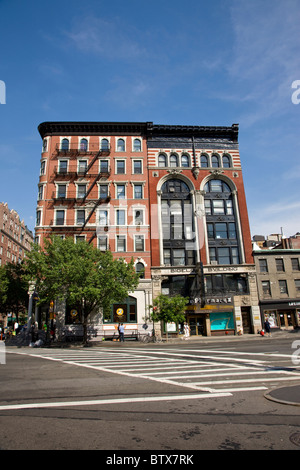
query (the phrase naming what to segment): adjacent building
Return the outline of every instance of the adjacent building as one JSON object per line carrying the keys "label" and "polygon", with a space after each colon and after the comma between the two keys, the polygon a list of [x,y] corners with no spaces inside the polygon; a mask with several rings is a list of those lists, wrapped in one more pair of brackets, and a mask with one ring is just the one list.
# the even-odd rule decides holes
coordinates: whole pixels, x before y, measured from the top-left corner
{"label": "adjacent building", "polygon": [[293,329],[300,326],[300,246],[296,244],[300,241],[299,233],[294,236],[289,238],[282,238],[279,244],[270,249],[260,249],[256,246],[253,252],[256,267],[260,309],[261,314],[262,324],[268,318],[272,328],[277,329]]}
{"label": "adjacent building", "polygon": [[8,263],[20,263],[29,251],[34,240],[32,232],[28,228],[15,210],[9,208],[7,203],[0,202],[0,265],[4,265]]}
{"label": "adjacent building", "polygon": [[[93,328],[98,338],[114,331],[118,322],[123,320],[128,330],[141,330],[147,326],[148,306],[159,293],[170,295],[178,293],[189,298],[186,316],[192,335],[213,335],[243,333],[256,333],[261,328],[254,263],[238,142],[238,125],[223,127],[156,125],[152,123],[76,122],[45,122],[38,127],[43,142],[36,219],[36,241],[42,245],[44,238],[52,234],[74,237],[75,242],[85,239],[101,250],[110,249],[114,255],[129,260],[133,257],[136,271],[141,273],[140,286],[121,304],[114,304],[110,314],[105,318],[97,313],[92,320]],[[72,306],[65,305],[57,314],[58,327],[79,327],[76,314],[71,316]],[[177,325],[165,325],[169,332],[177,333]]]}

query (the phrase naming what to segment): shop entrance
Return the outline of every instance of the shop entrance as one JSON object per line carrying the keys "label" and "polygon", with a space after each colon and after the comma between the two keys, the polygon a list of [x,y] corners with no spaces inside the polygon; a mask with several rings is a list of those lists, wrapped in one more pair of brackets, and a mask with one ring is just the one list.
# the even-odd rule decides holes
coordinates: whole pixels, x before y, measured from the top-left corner
{"label": "shop entrance", "polygon": [[244,334],[250,334],[252,333],[251,316],[250,311],[250,307],[241,307],[241,311],[242,319],[243,330]]}
{"label": "shop entrance", "polygon": [[190,329],[190,335],[193,336],[201,336],[205,335],[205,318],[202,316],[190,316],[188,319],[188,321]]}
{"label": "shop entrance", "polygon": [[278,311],[280,322],[280,328],[287,329],[291,329],[296,327],[296,321],[294,312],[290,311]]}

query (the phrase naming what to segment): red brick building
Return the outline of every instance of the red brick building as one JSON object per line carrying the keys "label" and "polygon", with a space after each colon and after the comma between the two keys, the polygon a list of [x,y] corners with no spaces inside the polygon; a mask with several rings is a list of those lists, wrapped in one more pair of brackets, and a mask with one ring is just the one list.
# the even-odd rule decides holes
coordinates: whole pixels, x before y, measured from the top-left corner
{"label": "red brick building", "polygon": [[[178,293],[189,296],[190,304],[186,311],[192,334],[226,334],[238,331],[253,332],[260,328],[257,293],[251,241],[238,145],[238,126],[224,127],[174,126],[155,125],[151,123],[75,122],[50,122],[39,125],[39,131],[43,141],[36,223],[36,239],[42,245],[44,236],[55,234],[72,236],[76,241],[83,238],[101,250],[110,249],[115,256],[121,256],[128,260],[133,257],[137,271],[143,272],[139,287],[122,305],[114,305],[110,316],[103,319],[100,314],[94,316],[93,325],[99,336],[111,330],[121,318],[129,329],[142,329],[152,297],[161,292],[171,295]],[[73,323],[67,306],[57,317],[61,326]],[[118,317],[117,312],[124,312]]]}
{"label": "red brick building", "polygon": [[33,235],[19,215],[14,209],[9,209],[8,204],[0,202],[0,266],[9,263],[17,263],[22,261],[30,249],[33,242]]}

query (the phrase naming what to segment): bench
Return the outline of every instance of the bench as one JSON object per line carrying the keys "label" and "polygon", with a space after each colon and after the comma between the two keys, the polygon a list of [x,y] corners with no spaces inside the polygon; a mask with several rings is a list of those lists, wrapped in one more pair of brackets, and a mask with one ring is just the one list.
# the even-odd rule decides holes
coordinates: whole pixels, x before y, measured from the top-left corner
{"label": "bench", "polygon": [[[114,341],[116,341],[119,339],[118,324],[113,324],[111,325],[103,325],[103,338],[106,339],[110,339]],[[138,338],[138,328],[137,324],[125,324],[124,327],[124,340],[137,340]]]}

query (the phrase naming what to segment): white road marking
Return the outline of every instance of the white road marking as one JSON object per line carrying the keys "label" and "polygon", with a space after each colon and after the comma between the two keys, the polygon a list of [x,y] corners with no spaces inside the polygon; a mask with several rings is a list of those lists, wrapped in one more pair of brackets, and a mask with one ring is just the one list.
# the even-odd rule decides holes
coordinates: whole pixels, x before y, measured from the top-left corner
{"label": "white road marking", "polygon": [[105,405],[112,404],[136,403],[143,402],[141,403],[164,401],[184,400],[199,399],[209,398],[226,397],[233,395],[229,392],[217,392],[212,394],[208,393],[186,395],[182,395],[174,396],[175,395],[164,396],[146,397],[110,399],[89,400],[79,401],[56,402],[40,403],[29,403],[9,405],[0,405],[0,411],[8,411],[22,409],[54,408],[60,407]]}

